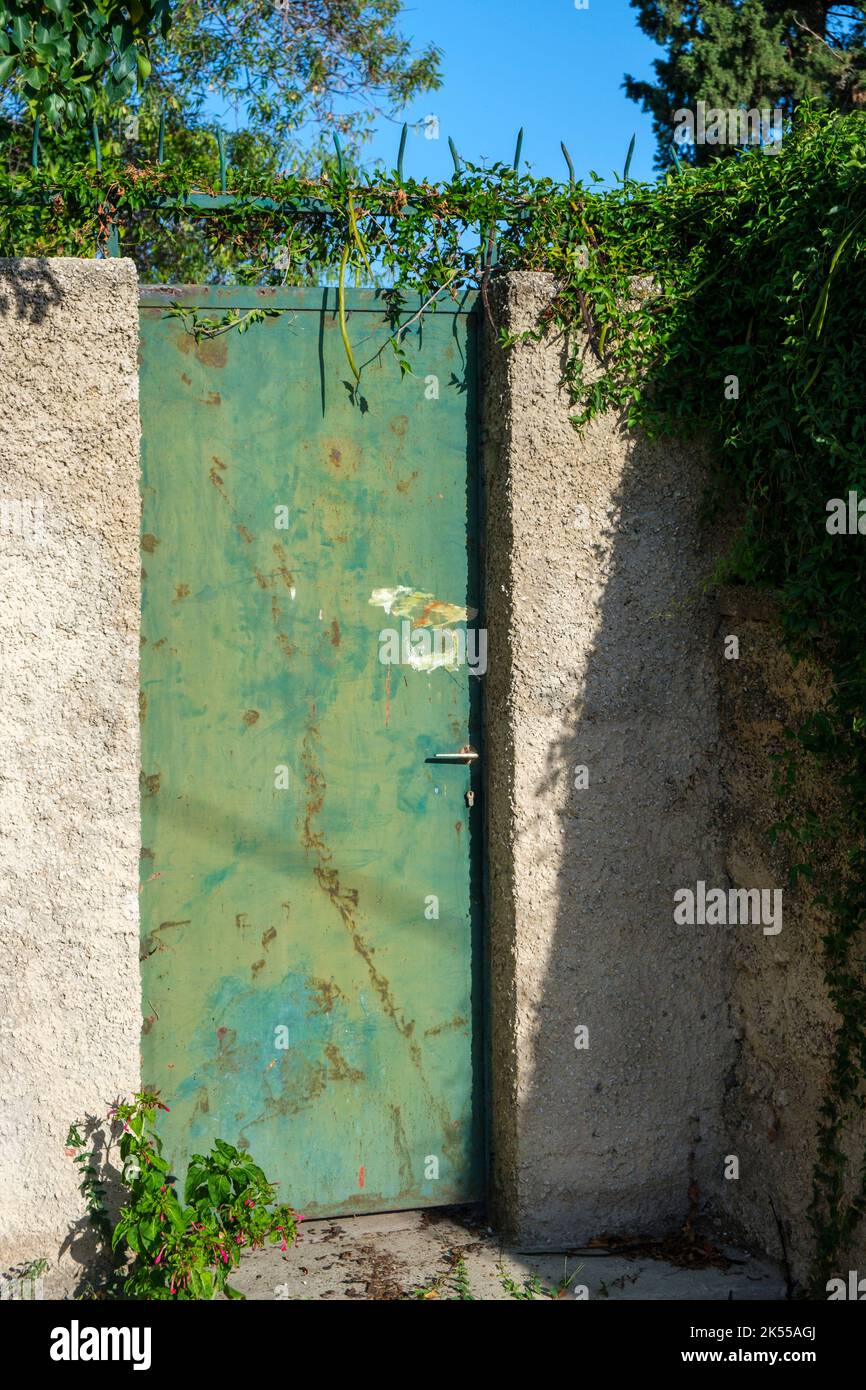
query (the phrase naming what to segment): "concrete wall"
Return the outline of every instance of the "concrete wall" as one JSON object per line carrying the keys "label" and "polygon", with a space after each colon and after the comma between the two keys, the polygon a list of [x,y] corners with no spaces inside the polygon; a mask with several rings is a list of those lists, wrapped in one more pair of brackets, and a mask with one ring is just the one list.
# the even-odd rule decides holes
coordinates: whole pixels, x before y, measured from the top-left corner
{"label": "concrete wall", "polygon": [[52,1259],[82,1212],[75,1170],[63,1147],[70,1121],[104,1113],[108,1103],[137,1086],[140,1019],[137,928],[138,786],[137,666],[139,594],[138,522],[137,281],[132,261],[0,260],[0,711],[0,1237],[0,1267],[40,1255]]}
{"label": "concrete wall", "polygon": [[[553,338],[498,352],[488,334],[484,453],[487,500],[487,740],[494,1199],[497,1214],[512,1237],[540,1246],[575,1241],[607,1231],[661,1230],[719,1191],[723,1172],[722,1094],[734,1056],[727,998],[729,938],[717,929],[673,925],[674,892],[702,880],[726,883],[717,818],[719,799],[715,612],[699,591],[711,557],[697,520],[704,474],[695,453],[667,442],[652,446],[628,435],[608,416],[578,437],[560,384],[564,345]],[[493,315],[512,334],[535,326],[553,286],[547,277],[516,273],[495,286]],[[589,1049],[575,1048],[577,1025],[589,1027]],[[574,787],[579,766],[588,768],[589,788]]]}
{"label": "concrete wall", "polygon": [[[837,1020],[827,996],[821,938],[828,925],[827,915],[814,899],[843,865],[818,847],[818,875],[813,886],[801,879],[796,889],[788,889],[789,869],[798,856],[783,836],[773,846],[768,833],[772,824],[810,804],[825,824],[838,805],[832,774],[813,760],[804,769],[793,797],[780,798],[774,786],[774,755],[784,751],[784,726],[794,727],[821,702],[825,678],[815,668],[795,667],[781,646],[773,604],[749,590],[727,590],[719,598],[720,631],[739,637],[739,658],[720,661],[721,733],[719,765],[724,787],[724,832],[727,870],[735,886],[783,887],[783,930],[775,936],[739,932],[730,994],[736,1029],[737,1061],[725,1099],[725,1120],[732,1152],[741,1160],[739,1181],[724,1184],[725,1207],[759,1245],[781,1258],[786,1252],[795,1278],[806,1280],[814,1246],[807,1215],[816,1151],[816,1127]],[[865,1115],[851,1129],[849,1188],[855,1179],[866,1144]],[[866,1262],[866,1231],[860,1228],[849,1260],[837,1272],[843,1277]]]}

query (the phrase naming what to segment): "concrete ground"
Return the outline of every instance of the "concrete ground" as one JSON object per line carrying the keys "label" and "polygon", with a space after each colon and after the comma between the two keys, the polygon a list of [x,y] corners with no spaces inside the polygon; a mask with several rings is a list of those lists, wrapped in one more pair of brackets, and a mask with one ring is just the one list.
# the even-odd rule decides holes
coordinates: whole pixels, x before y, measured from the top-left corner
{"label": "concrete ground", "polygon": [[[785,1282],[776,1266],[747,1252],[723,1245],[724,1267],[684,1268],[642,1253],[633,1258],[591,1250],[538,1254],[502,1247],[494,1233],[472,1211],[437,1209],[303,1222],[298,1243],[283,1256],[277,1246],[245,1256],[231,1283],[251,1300],[344,1299],[390,1300],[417,1297],[453,1299],[468,1296],[477,1300],[504,1300],[518,1296],[635,1300],[784,1300]],[[567,1280],[567,1291],[557,1292]]]}

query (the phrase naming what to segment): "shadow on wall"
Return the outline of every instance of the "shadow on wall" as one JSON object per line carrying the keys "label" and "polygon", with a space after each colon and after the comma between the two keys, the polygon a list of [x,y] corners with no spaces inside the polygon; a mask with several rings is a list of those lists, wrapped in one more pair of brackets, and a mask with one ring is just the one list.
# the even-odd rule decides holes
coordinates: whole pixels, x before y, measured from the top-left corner
{"label": "shadow on wall", "polygon": [[[728,1002],[730,931],[760,931],[760,927],[679,926],[673,919],[676,889],[727,885],[719,821],[717,615],[702,586],[714,563],[713,547],[700,528],[705,476],[697,451],[666,441],[648,444],[608,416],[576,435],[561,384],[564,348],[549,343],[518,345],[490,371],[493,395],[502,385],[512,412],[501,427],[487,405],[493,436],[488,471],[490,529],[509,562],[490,557],[491,716],[499,722],[507,689],[509,732],[491,766],[491,946],[495,1200],[505,1224],[521,1243],[542,1247],[581,1242],[603,1233],[659,1233],[682,1224],[721,1192],[725,1159],[720,1106],[735,1057]],[[545,276],[509,276],[504,307],[509,333],[533,325],[546,300]]]}
{"label": "shadow on wall", "polygon": [[52,307],[59,305],[63,299],[63,292],[52,271],[50,261],[45,259],[33,259],[24,263],[20,260],[10,259],[0,259],[0,315],[8,316],[14,312],[15,316],[35,325],[42,323]]}
{"label": "shadow on wall", "polygon": [[703,546],[699,518],[703,479],[694,457],[666,441],[654,444],[616,434],[616,452],[595,448],[614,432],[604,423],[579,452],[586,466],[601,453],[602,468],[582,467],[571,510],[586,525],[571,528],[572,562],[561,556],[576,597],[571,639],[573,695],[550,684],[545,722],[555,720],[533,799],[555,809],[547,872],[555,876],[556,923],[540,995],[564,1029],[535,1034],[532,1087],[523,1121],[542,1138],[547,1096],[561,1097],[565,1134],[547,1164],[552,1222],[577,1211],[587,1229],[642,1232],[680,1226],[721,1186],[725,1154],[720,1117],[725,1074],[733,1062],[727,1001],[728,942],[724,928],[675,924],[675,892],[697,884],[728,887],[717,824],[720,796],[717,766],[716,614],[701,585],[713,562]]}
{"label": "shadow on wall", "polygon": [[[122,1181],[122,1174],[111,1156],[119,1153],[117,1146],[111,1144],[110,1127],[104,1118],[88,1115],[79,1128],[84,1144],[80,1152],[88,1158],[93,1196],[103,1203],[112,1231],[116,1225],[121,1211],[127,1200],[127,1192]],[[82,1214],[75,1218],[58,1252],[59,1260],[70,1259],[76,1267],[76,1278],[71,1296],[75,1298],[88,1298],[94,1290],[109,1280],[114,1263],[110,1246],[93,1224],[82,1195]]]}

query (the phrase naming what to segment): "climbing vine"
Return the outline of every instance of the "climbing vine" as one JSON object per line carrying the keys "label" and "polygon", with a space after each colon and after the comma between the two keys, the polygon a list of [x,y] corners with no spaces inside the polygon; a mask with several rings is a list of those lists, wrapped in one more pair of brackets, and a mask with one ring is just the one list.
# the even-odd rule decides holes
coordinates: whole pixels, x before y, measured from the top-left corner
{"label": "climbing vine", "polygon": [[[482,169],[456,159],[453,179],[436,185],[392,175],[350,175],[337,159],[316,178],[229,178],[234,203],[190,208],[189,195],[216,195],[214,164],[178,161],[132,167],[106,157],[99,172],[91,156],[55,167],[47,147],[40,169],[0,175],[0,249],[4,255],[87,255],[106,248],[112,227],[119,227],[120,250],[145,263],[154,220],[185,216],[208,249],[214,277],[248,283],[337,283],[343,341],[354,383],[362,377],[344,308],[347,283],[378,283],[393,327],[385,334],[403,372],[412,370],[407,329],[441,300],[474,289],[491,319],[490,277],[511,269],[551,271],[555,290],[535,331],[563,333],[576,428],[607,409],[650,434],[700,438],[712,444],[716,507],[740,509],[740,527],[716,578],[763,587],[777,597],[784,639],[794,659],[816,663],[829,673],[829,694],[793,734],[783,782],[802,787],[804,771],[815,758],[834,773],[841,804],[830,822],[814,806],[788,815],[780,827],[797,849],[793,878],[812,877],[836,855],[819,897],[829,924],[823,938],[826,986],[839,1018],[818,1129],[811,1209],[817,1244],[816,1280],[825,1280],[866,1210],[866,1154],[850,1157],[851,1123],[866,1105],[866,558],[862,536],[827,531],[828,501],[866,496],[866,413],[860,399],[866,371],[866,116],[816,112],[805,106],[775,155],[756,149],[699,169],[674,169],[652,186],[624,178],[612,188],[540,179],[504,164]],[[192,319],[186,325],[202,335],[251,326],[249,322]]]}

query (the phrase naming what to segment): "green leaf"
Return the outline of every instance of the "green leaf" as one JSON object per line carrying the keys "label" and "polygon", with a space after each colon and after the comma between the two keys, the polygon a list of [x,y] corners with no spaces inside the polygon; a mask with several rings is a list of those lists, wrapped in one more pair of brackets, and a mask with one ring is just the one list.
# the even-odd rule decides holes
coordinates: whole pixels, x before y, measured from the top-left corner
{"label": "green leaf", "polygon": [[13,41],[19,50],[23,50],[27,44],[30,34],[30,26],[27,22],[24,17],[19,15],[14,20],[11,27],[11,34]]}

